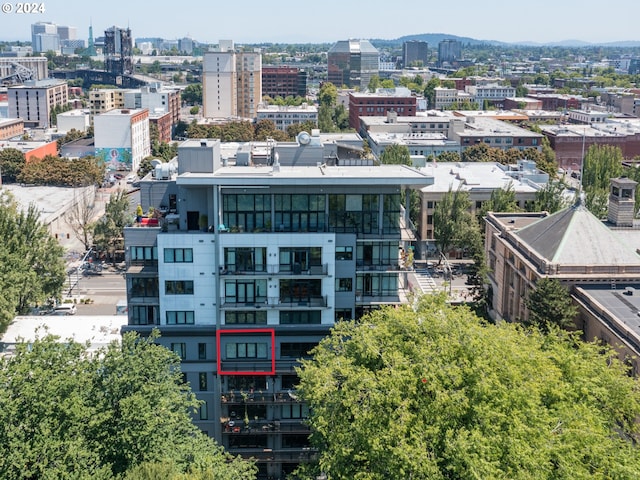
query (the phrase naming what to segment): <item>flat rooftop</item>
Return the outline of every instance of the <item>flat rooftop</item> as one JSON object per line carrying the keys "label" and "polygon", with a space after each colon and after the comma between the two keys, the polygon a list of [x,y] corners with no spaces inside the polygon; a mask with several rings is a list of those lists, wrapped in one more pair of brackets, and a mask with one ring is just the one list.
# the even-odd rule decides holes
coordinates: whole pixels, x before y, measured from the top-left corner
{"label": "flat rooftop", "polygon": [[213,173],[208,174],[198,173],[185,173],[178,176],[176,183],[180,186],[215,185],[232,186],[302,186],[306,185],[321,186],[369,186],[378,185],[382,186],[403,185],[423,186],[432,184],[433,180],[431,174],[403,165],[356,166],[280,166],[279,171],[270,166],[235,166],[221,167]]}
{"label": "flat rooftop", "polygon": [[511,183],[515,192],[535,194],[538,189],[527,182],[522,182],[511,176],[497,163],[469,162],[438,162],[428,164],[420,169],[424,173],[433,177],[433,184],[422,189],[421,191],[441,194],[446,192],[450,189],[454,191],[460,188],[464,191],[493,190],[505,188]]}
{"label": "flat rooftop", "polygon": [[127,317],[123,315],[85,316],[74,315],[70,316],[18,316],[13,320],[0,340],[0,353],[10,353],[21,338],[28,342],[40,337],[50,334],[60,337],[60,341],[71,339],[81,343],[90,342],[89,352],[108,345],[113,341],[121,339],[120,329],[127,321]]}
{"label": "flat rooftop", "polygon": [[23,186],[15,184],[3,184],[2,189],[11,192],[20,209],[26,211],[30,204],[34,204],[40,215],[40,221],[47,225],[53,221],[73,203],[74,195],[82,195],[82,188],[43,186]]}

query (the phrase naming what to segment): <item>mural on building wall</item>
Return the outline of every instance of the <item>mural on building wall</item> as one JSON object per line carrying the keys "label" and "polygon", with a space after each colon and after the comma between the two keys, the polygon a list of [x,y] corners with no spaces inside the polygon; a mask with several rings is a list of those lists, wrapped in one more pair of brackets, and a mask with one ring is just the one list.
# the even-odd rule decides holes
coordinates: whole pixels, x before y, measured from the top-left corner
{"label": "mural on building wall", "polygon": [[131,149],[127,148],[96,148],[96,158],[104,164],[108,171],[127,170],[131,170],[132,166],[132,156]]}

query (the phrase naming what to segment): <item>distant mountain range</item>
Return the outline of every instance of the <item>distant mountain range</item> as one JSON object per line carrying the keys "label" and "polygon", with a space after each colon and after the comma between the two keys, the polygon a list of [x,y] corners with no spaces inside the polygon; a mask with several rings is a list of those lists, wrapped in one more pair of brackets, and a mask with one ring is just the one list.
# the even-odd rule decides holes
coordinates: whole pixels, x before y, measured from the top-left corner
{"label": "distant mountain range", "polygon": [[401,44],[406,41],[410,41],[414,40],[427,42],[430,45],[435,46],[441,41],[447,39],[452,39],[457,40],[464,44],[475,45],[482,45],[480,44],[502,46],[515,45],[538,47],[546,46],[567,47],[593,47],[597,46],[608,47],[640,47],[640,41],[624,41],[597,43],[578,40],[573,39],[556,42],[543,43],[527,41],[513,42],[503,42],[495,40],[480,40],[468,37],[463,37],[441,33],[427,33],[404,36],[393,40],[385,39],[370,39],[373,44],[385,45],[394,44]]}

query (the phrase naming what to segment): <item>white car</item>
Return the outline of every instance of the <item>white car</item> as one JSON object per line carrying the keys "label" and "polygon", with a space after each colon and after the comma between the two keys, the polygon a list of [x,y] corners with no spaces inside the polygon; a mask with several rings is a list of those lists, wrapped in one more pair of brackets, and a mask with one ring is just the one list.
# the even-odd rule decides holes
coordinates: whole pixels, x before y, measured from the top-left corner
{"label": "white car", "polygon": [[75,304],[63,304],[54,308],[52,315],[62,316],[75,315],[77,310]]}
{"label": "white car", "polygon": [[134,174],[131,174],[126,177],[126,183],[129,184],[133,183],[135,181],[136,177]]}

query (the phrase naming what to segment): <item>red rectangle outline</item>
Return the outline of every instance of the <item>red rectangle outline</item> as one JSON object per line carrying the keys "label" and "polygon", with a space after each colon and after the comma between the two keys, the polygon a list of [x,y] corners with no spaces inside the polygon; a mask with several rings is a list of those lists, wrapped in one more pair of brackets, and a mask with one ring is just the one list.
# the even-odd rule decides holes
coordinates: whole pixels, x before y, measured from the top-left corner
{"label": "red rectangle outline", "polygon": [[[275,375],[276,371],[275,348],[275,329],[271,328],[259,328],[257,329],[227,329],[223,330],[217,329],[216,334],[217,364],[217,374],[220,375]],[[255,333],[269,333],[271,336],[271,371],[223,371],[221,367],[221,336],[224,334],[240,334],[249,335]]]}

